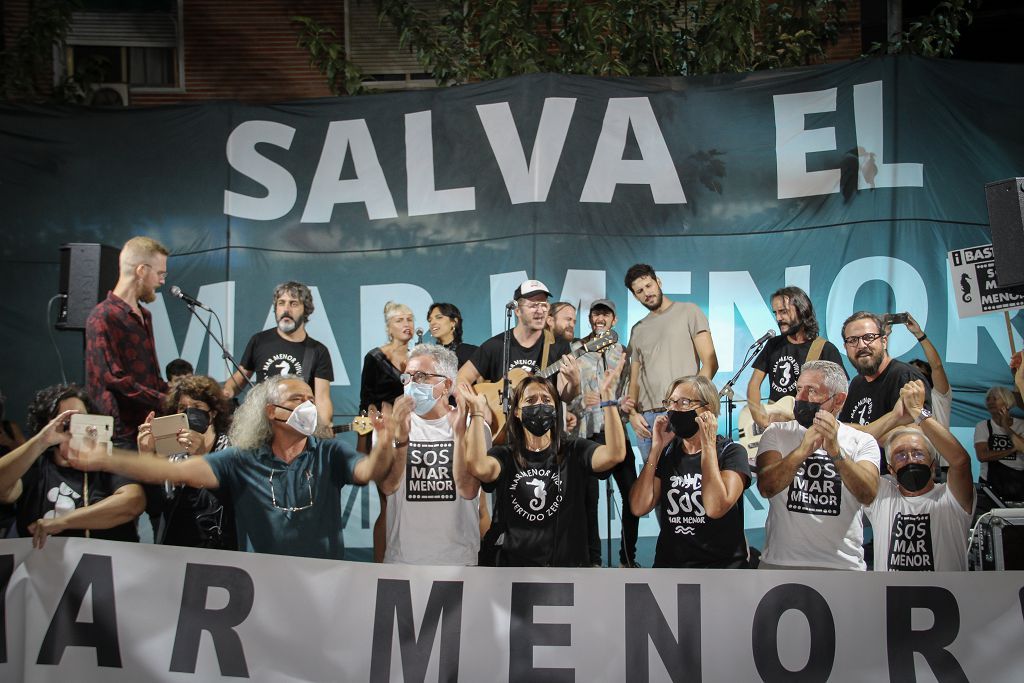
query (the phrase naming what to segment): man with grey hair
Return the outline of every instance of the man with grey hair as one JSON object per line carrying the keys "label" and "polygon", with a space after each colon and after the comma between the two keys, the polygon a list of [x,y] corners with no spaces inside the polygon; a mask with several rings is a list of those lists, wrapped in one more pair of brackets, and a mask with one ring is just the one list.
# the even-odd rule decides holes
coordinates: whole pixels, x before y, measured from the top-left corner
{"label": "man with grey hair", "polygon": [[[457,358],[454,352],[438,345],[425,344],[413,347],[403,376],[404,395],[395,402],[396,413],[405,416],[396,426],[394,438],[395,455],[389,471],[378,487],[386,497],[386,542],[383,555],[384,563],[469,566],[477,564],[480,542],[480,520],[482,511],[486,515],[486,505],[481,506],[480,482],[467,471],[461,451],[467,416],[465,406],[455,409],[449,403],[457,371]],[[485,427],[485,438],[490,448],[490,431]]]}
{"label": "man with grey hair", "polygon": [[803,364],[797,383],[793,421],[771,423],[760,439],[757,459],[759,492],[770,501],[766,527],[766,544],[760,567],[770,569],[866,569],[863,553],[862,505],[874,499],[878,486],[879,447],[874,438],[839,422],[837,418],[847,397],[847,380],[844,370],[835,362],[819,360]]}
{"label": "man with grey hair", "polygon": [[167,274],[168,248],[150,237],[136,236],[126,241],[119,255],[119,278],[114,288],[90,313],[86,321],[85,338],[86,390],[101,414],[114,417],[114,443],[127,447],[134,445],[137,429],[151,411],[159,410],[167,388],[157,361],[151,312],[140,303],[152,303],[156,298],[156,290],[163,285]]}
{"label": "man with grey hair", "polygon": [[328,436],[333,419],[333,405],[330,393],[330,385],[334,378],[332,362],[327,348],[307,334],[305,324],[315,310],[312,295],[307,285],[290,280],[277,286],[272,294],[276,326],[251,336],[239,363],[239,369],[224,383],[224,394],[229,399],[241,392],[249,378],[255,373],[257,382],[261,382],[272,376],[289,374],[300,376],[313,388],[321,435]]}
{"label": "man with grey hair", "polygon": [[183,484],[196,488],[224,488],[234,504],[239,549],[254,552],[332,559],[344,559],[342,489],[347,484],[362,485],[383,479],[390,468],[393,454],[392,435],[403,418],[401,406],[392,413],[387,405],[383,415],[373,415],[377,441],[369,456],[362,456],[340,440],[321,440],[312,435],[317,420],[312,391],[301,377],[288,375],[266,381],[253,389],[235,415],[229,436],[233,446],[201,457],[170,462],[167,458],[118,450],[108,457],[105,446],[70,453],[68,460],[75,469],[109,471],[141,482]]}
{"label": "man with grey hair", "polygon": [[[865,512],[874,530],[874,571],[967,571],[967,555],[968,535],[975,502],[970,457],[955,437],[932,415],[920,421],[920,428],[902,427],[890,432],[886,444],[889,464],[896,480],[884,477],[880,480],[877,495],[865,505]],[[924,381],[911,381],[901,389],[901,400],[905,414],[920,414],[927,391]],[[949,466],[946,483],[938,485],[935,480],[940,452]]]}

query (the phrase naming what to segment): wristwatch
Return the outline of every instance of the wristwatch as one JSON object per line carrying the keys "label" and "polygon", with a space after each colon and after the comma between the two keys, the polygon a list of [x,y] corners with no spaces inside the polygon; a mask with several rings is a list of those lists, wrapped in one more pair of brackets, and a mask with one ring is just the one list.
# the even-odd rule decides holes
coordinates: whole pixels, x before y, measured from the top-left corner
{"label": "wristwatch", "polygon": [[837,452],[837,455],[833,456],[829,454],[828,457],[834,462],[842,461],[847,459],[847,456],[844,455],[841,449]]}
{"label": "wristwatch", "polygon": [[926,408],[922,408],[919,414],[915,417],[913,421],[915,425],[919,425],[926,419],[932,416],[932,412]]}

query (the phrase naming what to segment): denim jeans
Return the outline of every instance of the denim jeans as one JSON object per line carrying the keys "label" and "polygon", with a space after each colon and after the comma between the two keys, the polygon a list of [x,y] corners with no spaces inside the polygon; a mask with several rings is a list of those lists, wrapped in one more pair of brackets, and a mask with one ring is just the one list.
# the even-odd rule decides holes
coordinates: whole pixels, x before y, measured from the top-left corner
{"label": "denim jeans", "polygon": [[[640,455],[643,462],[646,463],[651,447],[653,441],[649,438],[643,438],[637,435],[637,444]],[[642,414],[648,425],[648,430],[653,430],[654,422],[659,413],[652,411],[647,411],[642,413]]]}

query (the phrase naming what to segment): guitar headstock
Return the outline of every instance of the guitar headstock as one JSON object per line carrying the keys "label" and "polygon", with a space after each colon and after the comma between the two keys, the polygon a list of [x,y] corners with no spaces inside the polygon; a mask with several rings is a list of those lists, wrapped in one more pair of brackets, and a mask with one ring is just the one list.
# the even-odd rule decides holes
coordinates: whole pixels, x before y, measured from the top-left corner
{"label": "guitar headstock", "polygon": [[589,352],[598,352],[602,351],[618,342],[618,334],[612,329],[608,329],[597,334],[590,340],[584,343],[581,347],[584,353]]}
{"label": "guitar headstock", "polygon": [[356,432],[358,435],[363,436],[369,434],[373,431],[373,426],[371,418],[367,416],[358,416],[353,419],[352,426],[352,431]]}

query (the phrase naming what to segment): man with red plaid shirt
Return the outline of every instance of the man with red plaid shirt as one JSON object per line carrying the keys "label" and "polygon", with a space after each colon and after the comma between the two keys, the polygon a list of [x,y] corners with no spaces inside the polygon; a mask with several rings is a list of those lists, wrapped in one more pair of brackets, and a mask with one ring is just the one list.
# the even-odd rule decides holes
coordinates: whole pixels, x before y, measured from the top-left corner
{"label": "man with red plaid shirt", "polygon": [[168,385],[161,377],[156,355],[151,313],[138,304],[154,302],[157,288],[163,285],[167,274],[168,249],[154,239],[138,236],[128,240],[119,254],[119,279],[113,291],[93,309],[86,322],[86,389],[102,414],[114,416],[114,441],[129,448],[134,446],[137,429],[151,411],[158,410]]}

